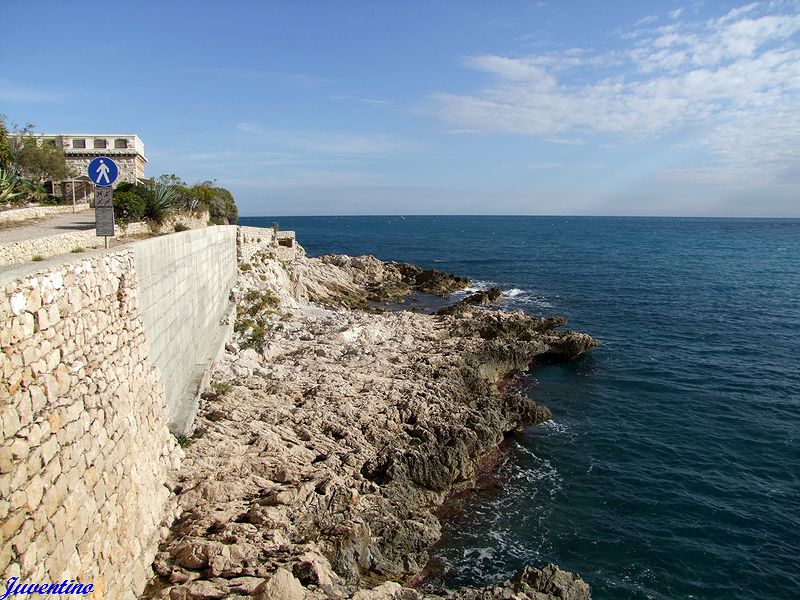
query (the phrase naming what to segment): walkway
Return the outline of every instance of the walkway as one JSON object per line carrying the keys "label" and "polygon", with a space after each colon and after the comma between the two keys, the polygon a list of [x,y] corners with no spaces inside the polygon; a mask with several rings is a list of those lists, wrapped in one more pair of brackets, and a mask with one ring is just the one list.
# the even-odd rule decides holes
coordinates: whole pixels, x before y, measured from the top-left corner
{"label": "walkway", "polygon": [[94,209],[90,209],[77,213],[62,214],[37,220],[33,222],[24,222],[17,224],[10,224],[0,229],[0,245],[72,232],[91,229],[95,227]]}

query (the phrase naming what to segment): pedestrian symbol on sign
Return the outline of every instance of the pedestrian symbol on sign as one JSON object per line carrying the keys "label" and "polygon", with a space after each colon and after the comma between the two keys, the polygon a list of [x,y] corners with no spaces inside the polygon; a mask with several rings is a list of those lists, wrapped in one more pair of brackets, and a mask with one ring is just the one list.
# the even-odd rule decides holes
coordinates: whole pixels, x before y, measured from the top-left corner
{"label": "pedestrian symbol on sign", "polygon": [[111,186],[118,177],[118,168],[115,162],[108,157],[102,156],[94,159],[90,162],[87,169],[89,177],[97,186],[104,187]]}
{"label": "pedestrian symbol on sign", "polygon": [[98,174],[96,181],[97,185],[101,183],[102,179],[105,179],[106,184],[110,185],[110,181],[108,175],[110,169],[109,168],[102,159],[98,162],[100,163],[96,170]]}

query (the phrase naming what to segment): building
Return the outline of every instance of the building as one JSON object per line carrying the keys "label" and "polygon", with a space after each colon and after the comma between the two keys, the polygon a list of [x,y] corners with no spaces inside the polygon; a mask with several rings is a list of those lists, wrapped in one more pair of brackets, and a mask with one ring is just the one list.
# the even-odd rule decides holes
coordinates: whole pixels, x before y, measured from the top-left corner
{"label": "building", "polygon": [[135,134],[34,134],[44,140],[51,140],[63,149],[67,163],[78,176],[86,175],[88,164],[98,156],[108,156],[115,161],[119,169],[119,175],[117,182],[141,183],[145,178],[145,165],[147,161],[142,140]]}
{"label": "building", "polygon": [[[116,183],[127,182],[135,184],[145,182],[145,166],[147,159],[144,153],[144,144],[137,134],[48,134],[32,133],[24,136],[38,139],[40,145],[48,143],[63,149],[67,164],[73,171],[78,178],[87,175],[88,164],[95,158],[99,156],[107,156],[113,159],[119,168],[119,175]],[[20,134],[11,134],[12,139]]]}
{"label": "building", "polygon": [[[119,173],[114,186],[124,182],[144,184],[152,184],[145,177],[145,165],[147,161],[142,140],[135,134],[90,134],[80,133],[74,134],[30,133],[23,136],[37,139],[38,145],[49,144],[62,148],[66,162],[74,174],[74,178],[59,182],[47,182],[48,192],[66,199],[85,201],[93,199],[93,183],[88,177],[87,168],[91,160],[99,156],[109,156],[117,164]],[[12,133],[9,137],[24,137],[19,134]]]}

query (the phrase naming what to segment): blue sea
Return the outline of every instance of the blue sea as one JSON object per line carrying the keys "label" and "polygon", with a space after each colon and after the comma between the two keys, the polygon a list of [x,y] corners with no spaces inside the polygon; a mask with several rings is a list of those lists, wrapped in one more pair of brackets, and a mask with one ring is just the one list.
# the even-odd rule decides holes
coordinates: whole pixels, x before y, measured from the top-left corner
{"label": "blue sea", "polygon": [[503,306],[539,315],[566,315],[572,328],[588,332],[604,342],[602,347],[573,363],[534,369],[523,380],[525,392],[552,409],[553,420],[512,438],[498,473],[503,485],[490,486],[459,502],[460,511],[447,522],[444,538],[433,552],[443,583],[485,585],[507,577],[523,564],[557,563],[561,568],[580,573],[592,586],[594,599],[800,599],[800,220],[548,217],[242,217],[240,224],[293,229],[311,256],[329,253],[368,254],[470,276],[477,287],[495,285],[505,290]]}

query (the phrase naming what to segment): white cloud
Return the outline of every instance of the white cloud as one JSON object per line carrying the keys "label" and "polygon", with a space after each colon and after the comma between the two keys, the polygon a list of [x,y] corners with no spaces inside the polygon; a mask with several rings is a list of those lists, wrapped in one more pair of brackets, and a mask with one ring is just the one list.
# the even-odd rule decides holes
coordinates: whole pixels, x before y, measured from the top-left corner
{"label": "white cloud", "polygon": [[292,149],[310,153],[314,153],[338,155],[379,155],[410,151],[414,149],[415,145],[412,141],[396,136],[380,134],[373,134],[367,135],[342,133],[290,131],[272,130],[258,124],[245,122],[236,124],[237,130],[261,141],[262,144]]}
{"label": "white cloud", "polygon": [[634,26],[637,27],[646,25],[654,23],[658,21],[658,15],[649,15],[639,19],[639,20],[635,22]]}
{"label": "white cloud", "polygon": [[678,8],[668,13],[668,14],[670,18],[674,20],[680,18],[685,10],[681,7]]}
{"label": "white cloud", "polygon": [[[558,54],[546,53],[516,57],[488,54],[470,57],[464,64],[491,75],[490,84],[469,94],[437,93],[433,97],[438,115],[454,130],[518,134],[565,140],[597,135],[624,141],[667,137],[677,132],[695,131],[694,145],[711,151],[720,162],[718,168],[755,160],[760,166],[753,171],[777,181],[781,172],[797,172],[800,122],[800,52],[798,45],[800,14],[796,5],[776,2],[740,7],[719,18],[696,22],[679,22],[682,12],[672,11],[672,24],[650,29],[640,27],[627,37],[629,47],[603,54],[575,48]],[[569,77],[574,69],[581,77]]]}

